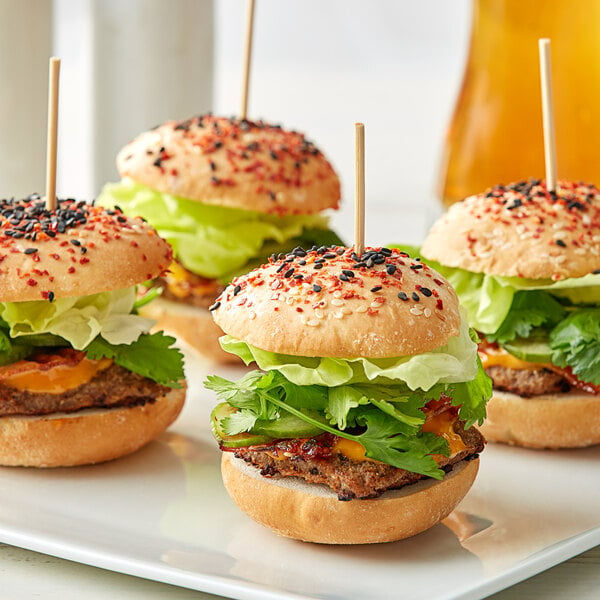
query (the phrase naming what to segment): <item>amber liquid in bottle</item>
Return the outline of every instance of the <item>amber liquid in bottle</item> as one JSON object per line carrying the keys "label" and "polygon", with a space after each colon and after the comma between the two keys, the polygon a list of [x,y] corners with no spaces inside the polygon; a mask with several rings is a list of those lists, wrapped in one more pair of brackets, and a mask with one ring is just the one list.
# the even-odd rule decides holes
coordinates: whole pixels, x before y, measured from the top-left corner
{"label": "amber liquid in bottle", "polygon": [[447,134],[437,194],[446,206],[498,183],[504,184],[529,178],[543,178],[545,174],[539,69],[538,38],[548,37],[551,41],[552,73],[554,99],[558,178],[600,184],[600,0],[473,0],[472,30],[468,59],[461,89]]}

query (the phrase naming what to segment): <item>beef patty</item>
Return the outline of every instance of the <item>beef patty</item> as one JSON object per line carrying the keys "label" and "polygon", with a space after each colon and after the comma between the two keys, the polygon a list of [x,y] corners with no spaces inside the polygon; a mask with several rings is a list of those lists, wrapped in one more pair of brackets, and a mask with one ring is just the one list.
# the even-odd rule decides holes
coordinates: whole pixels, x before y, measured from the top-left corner
{"label": "beef patty", "polygon": [[45,393],[38,393],[17,389],[0,384],[0,416],[31,415],[42,415],[58,412],[71,412],[86,408],[104,408],[141,405],[154,402],[156,398],[167,393],[169,389],[113,363],[110,367],[97,373],[90,381],[78,387],[59,394]]}
{"label": "beef patty", "polygon": [[512,369],[497,365],[486,368],[486,373],[492,378],[495,389],[511,392],[524,397],[529,397],[544,394],[548,394],[568,392],[570,388],[569,383],[559,374],[545,368],[542,368],[534,370]]}
{"label": "beef patty", "polygon": [[[356,498],[374,498],[391,489],[397,489],[425,478],[424,476],[377,461],[363,460],[354,460],[338,452],[297,455],[286,458],[274,458],[269,451],[273,449],[273,445],[242,447],[233,450],[235,456],[258,468],[263,476],[277,478],[292,476],[299,477],[310,483],[325,484],[338,494],[339,500],[350,500]],[[456,422],[455,430],[468,448],[449,458],[440,456],[439,466],[447,472],[452,470],[452,466],[462,460],[474,458],[484,448],[484,437],[473,427],[465,431],[462,422]]]}

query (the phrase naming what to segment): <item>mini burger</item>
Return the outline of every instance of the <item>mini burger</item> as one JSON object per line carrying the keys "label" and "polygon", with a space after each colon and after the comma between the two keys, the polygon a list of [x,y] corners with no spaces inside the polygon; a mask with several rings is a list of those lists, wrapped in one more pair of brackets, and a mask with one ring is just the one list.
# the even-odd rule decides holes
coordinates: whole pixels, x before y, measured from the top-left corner
{"label": "mini burger", "polygon": [[367,249],[360,257],[351,249],[335,246],[293,250],[232,281],[212,308],[216,322],[226,333],[221,342],[224,349],[259,367],[235,383],[212,375],[205,385],[221,399],[212,414],[213,431],[222,451],[222,473],[226,490],[245,513],[281,535],[305,541],[334,544],[357,544],[393,541],[419,533],[446,518],[473,484],[484,439],[472,425],[483,420],[492,385],[478,363],[477,348],[459,311],[457,297],[447,282],[434,270],[403,253],[384,248]]}
{"label": "mini burger", "polygon": [[101,462],[133,452],[160,434],[177,416],[184,401],[182,355],[172,345],[175,339],[147,332],[154,323],[135,314],[136,284],[163,275],[173,255],[167,243],[140,219],[129,219],[118,210],[107,211],[91,204],[72,200],[58,200],[56,210],[48,210],[43,200],[34,195],[22,200],[0,200],[0,465],[10,466],[57,467]]}
{"label": "mini burger", "polygon": [[150,304],[144,313],[158,321],[158,326],[173,333],[206,356],[218,360],[233,360],[219,348],[218,339],[221,334],[207,311],[232,277],[265,262],[270,254],[286,251],[300,244],[307,246],[342,243],[328,227],[328,219],[321,211],[338,208],[341,186],[333,168],[321,152],[301,134],[265,123],[203,115],[181,122],[171,121],[140,135],[122,149],[117,158],[118,171],[122,178],[120,183],[106,185],[98,201],[102,206],[119,206],[129,216],[142,216],[173,246],[175,261],[164,276],[155,280],[154,287],[162,290],[161,298]]}
{"label": "mini burger", "polygon": [[488,406],[488,417],[481,430],[489,440],[536,448],[584,447],[600,443],[600,190],[591,185],[559,181],[555,191],[548,191],[544,181],[530,180],[505,186],[499,185],[452,206],[432,228],[422,247],[422,255],[451,282],[468,312],[469,322],[482,335],[479,349],[485,369],[494,381],[494,395]]}

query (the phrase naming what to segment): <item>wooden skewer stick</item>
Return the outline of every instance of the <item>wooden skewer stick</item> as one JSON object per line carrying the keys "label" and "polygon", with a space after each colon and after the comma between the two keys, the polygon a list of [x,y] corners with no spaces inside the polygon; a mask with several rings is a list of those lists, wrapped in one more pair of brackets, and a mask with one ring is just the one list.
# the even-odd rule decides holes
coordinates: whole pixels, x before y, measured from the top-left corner
{"label": "wooden skewer stick", "polygon": [[355,123],[355,167],[356,187],[355,210],[355,253],[359,258],[364,252],[365,216],[365,170],[364,147],[364,123]]}
{"label": "wooden skewer stick", "polygon": [[547,191],[555,191],[556,187],[556,145],[555,138],[554,115],[551,70],[550,40],[546,38],[538,39],[540,66],[542,106],[545,160],[546,180]]}
{"label": "wooden skewer stick", "polygon": [[49,64],[49,80],[48,113],[47,148],[46,167],[46,207],[52,211],[56,210],[57,203],[56,198],[56,179],[57,157],[57,140],[58,118],[58,99],[60,64],[60,59],[56,57],[51,57]]}
{"label": "wooden skewer stick", "polygon": [[244,57],[243,80],[242,87],[242,97],[240,115],[240,119],[245,120],[247,116],[248,98],[250,71],[252,48],[254,13],[255,0],[247,0],[246,31],[246,35]]}

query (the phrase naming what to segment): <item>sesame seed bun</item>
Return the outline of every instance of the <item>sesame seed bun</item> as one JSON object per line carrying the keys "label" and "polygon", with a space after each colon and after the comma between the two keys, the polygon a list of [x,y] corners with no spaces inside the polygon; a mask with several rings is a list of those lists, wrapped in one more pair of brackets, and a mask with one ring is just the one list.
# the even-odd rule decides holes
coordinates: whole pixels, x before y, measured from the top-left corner
{"label": "sesame seed bun", "polygon": [[125,288],[161,275],[171,263],[172,253],[170,246],[157,235],[155,231],[141,220],[124,217],[119,210],[108,211],[90,204],[73,200],[58,200],[58,209],[52,214],[45,211],[45,203],[38,195],[21,200],[0,200],[0,302],[14,302],[89,295],[105,291]]}
{"label": "sesame seed bun", "polygon": [[600,268],[600,190],[592,185],[562,181],[557,184],[556,194],[547,191],[544,182],[531,181],[502,186],[497,186],[454,205],[434,224],[421,248],[422,256],[448,266],[494,275],[556,280],[583,276]]}
{"label": "sesame seed bun", "polygon": [[215,321],[223,331],[256,347],[272,352],[302,356],[382,358],[423,353],[445,345],[449,337],[458,335],[461,317],[455,292],[441,275],[426,265],[397,250],[381,249],[367,249],[360,259],[349,249],[340,247],[305,252],[298,249],[247,274],[233,280],[213,307]]}
{"label": "sesame seed bun", "polygon": [[259,523],[273,530],[280,535],[304,541],[329,544],[366,544],[396,541],[415,535],[432,527],[450,514],[470,489],[475,479],[479,465],[479,459],[459,462],[440,482],[431,479],[388,492],[375,499],[340,501],[335,493],[322,485],[308,484],[296,478],[271,479],[261,476],[258,470],[247,465],[244,461],[224,451],[221,462],[223,482],[229,494],[242,511]]}
{"label": "sesame seed bun", "polygon": [[489,441],[539,449],[548,448],[572,448],[585,447],[600,444],[600,397],[576,390],[566,393],[548,394],[525,398],[513,393],[494,390],[494,394],[487,406],[487,416],[484,424],[478,428]]}
{"label": "sesame seed bun", "polygon": [[331,165],[320,151],[300,133],[264,123],[204,115],[180,122],[170,121],[138,136],[121,150],[117,158],[117,167],[120,175],[164,193],[183,197],[208,204],[278,214],[311,214],[330,208],[337,208],[340,197],[340,183]]}
{"label": "sesame seed bun", "polygon": [[185,388],[170,390],[152,402],[141,406],[100,409],[87,409],[71,413],[54,413],[42,416],[5,416],[0,419],[0,464],[5,466],[50,467],[65,467],[104,462],[132,453],[156,438],[176,419],[182,408],[185,397]]}

